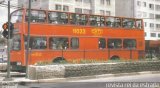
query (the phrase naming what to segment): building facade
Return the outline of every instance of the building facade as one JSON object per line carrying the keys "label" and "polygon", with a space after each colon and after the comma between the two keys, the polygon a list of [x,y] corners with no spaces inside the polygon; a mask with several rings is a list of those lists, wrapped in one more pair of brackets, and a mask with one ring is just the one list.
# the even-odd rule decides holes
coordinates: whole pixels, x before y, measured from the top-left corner
{"label": "building facade", "polygon": [[[37,9],[54,10],[63,11],[70,12],[83,13],[88,14],[105,15],[110,15],[115,16],[115,0],[31,0],[32,2],[32,8]],[[30,0],[18,0],[18,2],[19,6],[24,7],[28,7],[28,1]]]}
{"label": "building facade", "polygon": [[116,11],[115,15],[118,16],[122,16],[131,17],[140,18],[144,19],[144,23],[145,35],[145,40],[160,40],[160,0],[123,0],[123,3],[122,0],[116,0],[115,4],[116,8],[115,13]]}

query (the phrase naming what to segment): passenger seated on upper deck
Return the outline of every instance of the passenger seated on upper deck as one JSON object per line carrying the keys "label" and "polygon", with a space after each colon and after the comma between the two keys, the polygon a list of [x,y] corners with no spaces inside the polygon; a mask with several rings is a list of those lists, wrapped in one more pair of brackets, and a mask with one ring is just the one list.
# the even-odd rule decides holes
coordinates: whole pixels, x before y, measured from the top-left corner
{"label": "passenger seated on upper deck", "polygon": [[77,26],[78,22],[77,23],[78,20],[75,13],[71,13],[73,14],[70,14],[70,24],[76,24]]}
{"label": "passenger seated on upper deck", "polygon": [[113,18],[111,19],[112,21],[112,26],[115,27],[121,27],[121,19],[119,18]]}
{"label": "passenger seated on upper deck", "polygon": [[56,17],[58,17],[56,12],[50,12],[49,11],[48,16],[49,23],[58,24],[58,19],[57,21],[58,18]]}
{"label": "passenger seated on upper deck", "polygon": [[90,23],[91,26],[96,26],[97,23],[96,20],[91,20]]}
{"label": "passenger seated on upper deck", "polygon": [[121,27],[120,22],[114,22],[114,27]]}
{"label": "passenger seated on upper deck", "polygon": [[38,15],[38,11],[32,10],[31,13],[31,22],[37,22],[38,17],[39,19]]}
{"label": "passenger seated on upper deck", "polygon": [[140,30],[142,27],[140,23],[137,24],[139,25],[137,25]]}
{"label": "passenger seated on upper deck", "polygon": [[101,27],[105,26],[105,21],[101,21],[100,24]]}
{"label": "passenger seated on upper deck", "polygon": [[39,22],[45,22],[46,21],[46,17],[44,13],[40,13],[42,14],[39,14],[39,16],[37,20]]}
{"label": "passenger seated on upper deck", "polygon": [[59,12],[58,13],[57,19],[58,23],[63,24],[67,24],[68,22],[68,14],[67,13]]}
{"label": "passenger seated on upper deck", "polygon": [[123,22],[122,27],[127,28],[131,28],[129,29],[135,28],[135,21],[134,20],[129,18],[125,18],[124,20],[123,18]]}
{"label": "passenger seated on upper deck", "polygon": [[122,28],[123,27],[124,28],[128,28],[127,22],[123,22]]}
{"label": "passenger seated on upper deck", "polygon": [[81,17],[79,20],[79,25],[87,25],[87,20]]}
{"label": "passenger seated on upper deck", "polygon": [[113,27],[112,22],[111,21],[107,21],[106,26],[109,27]]}
{"label": "passenger seated on upper deck", "polygon": [[130,26],[131,24],[131,28],[135,28],[135,23],[133,22],[131,22]]}
{"label": "passenger seated on upper deck", "polygon": [[62,24],[67,24],[68,22],[68,18],[64,18],[66,19],[61,19]]}
{"label": "passenger seated on upper deck", "polygon": [[114,44],[114,42],[111,43],[111,41],[108,45],[108,48],[112,48],[111,49],[115,47]]}

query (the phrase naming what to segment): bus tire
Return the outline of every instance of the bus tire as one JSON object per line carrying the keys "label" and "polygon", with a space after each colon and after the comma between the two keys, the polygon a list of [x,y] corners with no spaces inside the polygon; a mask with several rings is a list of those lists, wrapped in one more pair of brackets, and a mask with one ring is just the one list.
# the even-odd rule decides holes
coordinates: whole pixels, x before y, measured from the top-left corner
{"label": "bus tire", "polygon": [[66,62],[65,58],[61,57],[58,57],[52,60],[54,61],[51,62],[56,63],[62,63]]}
{"label": "bus tire", "polygon": [[120,60],[120,57],[116,55],[115,55],[111,57],[110,60]]}

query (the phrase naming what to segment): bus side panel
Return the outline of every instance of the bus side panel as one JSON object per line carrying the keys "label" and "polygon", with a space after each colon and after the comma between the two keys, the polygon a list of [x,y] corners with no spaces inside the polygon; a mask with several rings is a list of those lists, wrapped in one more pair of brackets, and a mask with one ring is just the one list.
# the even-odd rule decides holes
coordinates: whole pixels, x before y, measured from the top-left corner
{"label": "bus side panel", "polygon": [[126,60],[134,60],[138,59],[138,51],[136,50],[129,50],[125,49],[127,50],[116,49],[114,50],[109,50],[109,55],[111,60],[112,57],[119,57],[119,59]]}
{"label": "bus side panel", "polygon": [[99,38],[95,37],[84,37],[86,38],[81,38],[82,44],[83,46],[80,48],[84,51],[85,55],[84,53],[85,56],[83,56],[85,60],[102,60],[106,61],[108,56],[107,57],[107,53],[105,49],[103,50],[104,49],[99,49],[99,41],[98,43]]}
{"label": "bus side panel", "polygon": [[63,55],[65,59],[66,60],[68,60],[66,61],[73,63],[71,62],[75,63],[73,62],[78,62],[84,58],[84,52],[81,50],[66,50],[65,52],[64,50],[64,55]]}
{"label": "bus side panel", "polygon": [[11,60],[11,64],[16,65],[18,64],[16,63],[22,63],[20,64],[25,65],[25,63],[24,59],[25,61],[24,57],[25,57],[23,52],[21,51],[11,51],[11,57],[10,55]]}

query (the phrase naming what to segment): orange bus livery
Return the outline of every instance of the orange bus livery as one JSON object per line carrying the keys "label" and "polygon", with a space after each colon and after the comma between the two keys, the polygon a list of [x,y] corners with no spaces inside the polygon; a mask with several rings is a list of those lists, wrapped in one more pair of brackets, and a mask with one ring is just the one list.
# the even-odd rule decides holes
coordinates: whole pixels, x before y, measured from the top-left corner
{"label": "orange bus livery", "polygon": [[[131,18],[119,17],[109,16],[95,15],[75,13],[65,12],[53,11],[39,10],[31,9],[31,23],[29,49],[30,47],[28,64],[35,64],[42,61],[49,61],[56,62],[61,60],[70,61],[76,60],[79,61],[82,59],[87,60],[102,60],[104,61],[116,59],[130,60],[136,60],[140,59],[144,57],[144,53],[145,43],[144,39],[143,20],[141,19]],[[25,66],[26,56],[27,32],[28,34],[28,9],[20,9],[15,11],[11,15],[11,22],[14,23],[13,41],[11,55],[11,65],[18,65]]]}

